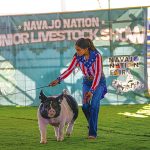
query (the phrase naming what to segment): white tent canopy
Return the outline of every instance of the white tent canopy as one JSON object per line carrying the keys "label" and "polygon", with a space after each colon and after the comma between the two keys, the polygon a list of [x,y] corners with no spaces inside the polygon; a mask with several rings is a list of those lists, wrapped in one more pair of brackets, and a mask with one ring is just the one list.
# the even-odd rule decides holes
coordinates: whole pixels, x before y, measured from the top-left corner
{"label": "white tent canopy", "polygon": [[120,0],[1,0],[0,7],[0,15],[5,15],[22,14],[26,14],[45,13],[58,12],[71,11],[90,10],[104,9],[113,8],[133,7],[140,6],[148,6],[148,5],[150,1],[148,0],[132,0],[128,1]]}

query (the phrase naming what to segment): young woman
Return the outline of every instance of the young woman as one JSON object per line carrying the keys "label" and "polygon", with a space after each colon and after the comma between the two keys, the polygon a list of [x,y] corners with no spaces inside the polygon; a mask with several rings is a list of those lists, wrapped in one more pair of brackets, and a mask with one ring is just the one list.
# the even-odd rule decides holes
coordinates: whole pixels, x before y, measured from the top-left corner
{"label": "young woman", "polygon": [[98,117],[100,105],[100,100],[104,98],[104,96],[107,92],[106,82],[105,77],[103,73],[102,58],[100,53],[98,52],[93,44],[93,42],[89,39],[79,38],[76,42],[75,46],[76,52],[69,66],[66,71],[65,71],[55,80],[50,83],[49,86],[54,86],[61,82],[64,79],[70,75],[73,70],[77,67],[81,67],[80,68],[83,74],[83,89],[82,87],[83,93],[83,102],[82,109],[88,122],[88,130],[89,128],[88,137],[90,139],[94,139],[97,137],[97,133]]}

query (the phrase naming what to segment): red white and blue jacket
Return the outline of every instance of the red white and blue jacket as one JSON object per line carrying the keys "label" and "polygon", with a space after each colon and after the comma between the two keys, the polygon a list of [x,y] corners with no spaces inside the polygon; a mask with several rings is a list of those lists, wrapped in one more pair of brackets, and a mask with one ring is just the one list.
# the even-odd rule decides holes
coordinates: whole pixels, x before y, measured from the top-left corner
{"label": "red white and blue jacket", "polygon": [[80,67],[81,70],[85,78],[86,77],[92,77],[93,79],[92,85],[90,89],[91,92],[93,93],[96,89],[100,81],[102,73],[102,58],[100,53],[96,50],[89,50],[90,54],[90,56],[88,60],[86,60],[84,56],[79,56],[78,57],[77,52],[74,56],[69,66],[66,71],[65,71],[58,77],[59,81],[61,81],[70,75],[72,72],[76,67]]}

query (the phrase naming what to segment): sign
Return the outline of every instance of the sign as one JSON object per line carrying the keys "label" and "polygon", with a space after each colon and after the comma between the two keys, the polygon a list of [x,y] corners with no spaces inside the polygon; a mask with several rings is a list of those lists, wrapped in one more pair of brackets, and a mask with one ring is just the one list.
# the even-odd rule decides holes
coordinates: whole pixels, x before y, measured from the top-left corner
{"label": "sign", "polygon": [[[75,52],[75,41],[82,37],[91,39],[99,52],[100,52],[103,58],[103,68],[106,79],[108,90],[108,92],[101,104],[117,104],[119,99],[122,104],[127,103],[138,103],[142,100],[143,104],[148,101],[144,94],[147,87],[147,59],[145,56],[147,53],[147,45],[148,45],[146,37],[147,30],[147,18],[148,8],[137,7],[137,8],[120,9],[87,11],[79,12],[44,14],[18,15],[10,16],[0,16],[0,91],[1,95],[0,100],[0,105],[31,105],[36,106],[40,103],[39,96],[40,90],[43,90],[46,95],[59,95],[64,89],[68,89],[72,96],[74,96],[77,100],[78,104],[82,104],[82,76],[81,72],[72,74],[67,78],[58,86],[51,88],[46,88],[42,89],[38,88],[49,84],[50,82],[58,77],[62,70],[65,70],[69,64]],[[133,77],[131,81],[127,79],[130,73]],[[14,95],[10,95],[13,93],[19,93]],[[31,91],[30,89],[36,89]]]}
{"label": "sign", "polygon": [[131,71],[128,69],[135,68],[139,68],[139,57],[137,56],[117,56],[113,57],[109,57],[108,60],[109,67],[110,73],[110,75],[114,76],[125,75],[129,72],[127,71]]}

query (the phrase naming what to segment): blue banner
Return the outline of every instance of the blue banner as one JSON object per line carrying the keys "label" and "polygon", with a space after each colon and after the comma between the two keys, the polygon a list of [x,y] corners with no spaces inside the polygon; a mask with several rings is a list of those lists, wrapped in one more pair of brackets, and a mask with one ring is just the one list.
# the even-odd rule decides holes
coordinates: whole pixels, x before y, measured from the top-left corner
{"label": "blue banner", "polygon": [[56,95],[61,93],[63,89],[68,89],[71,94],[77,99],[78,104],[82,104],[82,73],[78,68],[67,78],[59,86],[47,88],[40,88],[49,84],[49,82],[57,78],[61,72],[65,70],[69,64],[75,52],[74,45],[76,40],[82,37],[91,39],[100,53],[102,54],[104,71],[107,79],[108,92],[101,104],[115,104],[146,103],[149,99],[145,96],[145,92],[147,89],[147,61],[146,56],[147,46],[147,40],[150,40],[148,35],[146,40],[147,12],[147,8],[143,8],[138,8],[106,10],[91,11],[47,14],[27,15],[5,16],[0,16],[0,94],[1,92],[0,101],[0,105],[23,105],[27,106],[30,105],[37,106],[40,102],[39,97],[39,93],[41,89],[48,95]]}

